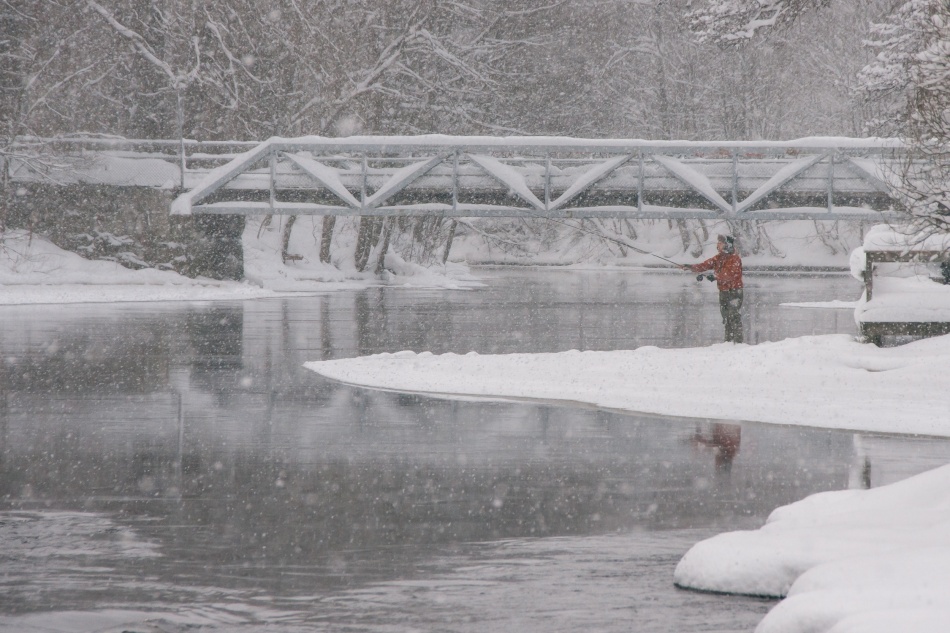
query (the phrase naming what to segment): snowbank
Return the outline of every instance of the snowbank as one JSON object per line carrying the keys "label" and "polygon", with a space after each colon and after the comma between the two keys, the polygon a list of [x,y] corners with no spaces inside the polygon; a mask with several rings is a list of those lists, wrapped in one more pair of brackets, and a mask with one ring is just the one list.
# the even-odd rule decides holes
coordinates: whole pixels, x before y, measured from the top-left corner
{"label": "snowbank", "polygon": [[[111,261],[85,259],[79,255],[59,248],[40,235],[11,229],[0,236],[0,305],[138,302],[145,301],[178,301],[243,300],[277,296],[286,293],[339,291],[383,285],[422,288],[462,289],[481,285],[464,264],[451,264],[428,267],[406,262],[393,253],[386,255],[386,272],[378,276],[372,270],[361,273],[343,259],[330,265],[306,258],[283,263],[280,254],[280,219],[276,217],[272,226],[262,227],[260,218],[248,220],[244,236],[245,282],[221,281],[204,278],[192,279],[171,271],[148,268],[133,270]],[[290,253],[313,252],[314,231],[301,219],[292,234]]]}
{"label": "snowbank", "polygon": [[104,302],[224,300],[251,299],[274,294],[259,287],[236,282],[225,282],[207,279],[192,280],[170,271],[151,269],[131,270],[111,261],[88,260],[74,253],[60,249],[39,235],[30,236],[25,230],[6,231],[0,239],[0,305]]}
{"label": "snowbank", "polygon": [[924,250],[931,251],[941,251],[950,250],[950,234],[936,234],[926,235],[885,224],[880,224],[872,227],[865,236],[863,246],[865,250],[890,251]]}
{"label": "snowbank", "polygon": [[899,347],[883,348],[861,344],[845,334],[797,338],[754,346],[723,344],[691,349],[664,349],[645,347],[629,351],[595,352],[570,351],[550,354],[466,355],[405,352],[308,363],[304,366],[322,375],[346,383],[379,389],[423,393],[452,398],[483,398],[505,400],[539,400],[688,417],[704,417],[868,431],[950,436],[950,392],[946,388],[946,371],[950,363],[950,336],[922,340]]}
{"label": "snowbank", "polygon": [[950,486],[950,465],[881,488],[820,493],[774,511],[760,530],[725,533],[696,544],[680,561],[673,576],[679,586],[711,591],[788,597],[770,612],[757,628],[756,633],[841,633],[944,632],[950,630],[950,571],[950,497],[945,493]]}

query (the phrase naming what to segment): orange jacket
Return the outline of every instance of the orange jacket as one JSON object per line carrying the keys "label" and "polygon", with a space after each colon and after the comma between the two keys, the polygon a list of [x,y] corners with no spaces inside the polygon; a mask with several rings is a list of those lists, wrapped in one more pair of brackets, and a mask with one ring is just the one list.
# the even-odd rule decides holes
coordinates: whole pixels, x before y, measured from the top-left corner
{"label": "orange jacket", "polygon": [[743,289],[742,270],[742,264],[740,256],[736,253],[729,254],[725,253],[720,253],[715,256],[700,263],[689,267],[693,272],[698,273],[714,269],[718,289],[721,291]]}

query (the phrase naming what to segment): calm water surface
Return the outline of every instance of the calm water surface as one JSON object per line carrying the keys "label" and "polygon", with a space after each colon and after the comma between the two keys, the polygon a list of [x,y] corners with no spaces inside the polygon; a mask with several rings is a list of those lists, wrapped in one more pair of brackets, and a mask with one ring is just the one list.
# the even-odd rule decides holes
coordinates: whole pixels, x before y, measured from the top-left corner
{"label": "calm water surface", "polygon": [[[344,387],[301,368],[306,361],[403,350],[496,353],[699,346],[722,340],[714,286],[680,274],[578,271],[484,270],[486,287],[466,292],[389,288],[248,302],[0,307],[0,630],[5,631],[458,631],[750,631],[773,602],[679,591],[672,587],[672,568],[692,543],[723,530],[760,526],[771,509],[817,491],[886,483],[950,460],[948,442],[723,421],[682,419],[521,404],[455,402]],[[854,300],[861,289],[844,275],[750,277],[745,312],[747,341],[759,342],[809,334],[856,333],[851,311],[782,307],[783,302]],[[687,390],[715,389],[715,385],[683,384]]]}

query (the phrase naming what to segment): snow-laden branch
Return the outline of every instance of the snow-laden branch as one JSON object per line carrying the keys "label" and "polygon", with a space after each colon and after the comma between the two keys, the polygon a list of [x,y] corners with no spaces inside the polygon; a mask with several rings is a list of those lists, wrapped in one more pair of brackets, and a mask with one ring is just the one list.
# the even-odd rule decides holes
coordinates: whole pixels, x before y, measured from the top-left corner
{"label": "snow-laden branch", "polygon": [[690,25],[700,41],[709,41],[721,44],[738,44],[748,41],[760,31],[791,24],[801,13],[829,5],[830,0],[706,0],[700,8],[688,14]]}
{"label": "snow-laden branch", "polygon": [[117,33],[128,40],[136,51],[144,58],[167,77],[174,90],[180,90],[186,87],[196,79],[200,66],[200,51],[196,37],[192,37],[192,45],[194,49],[196,60],[194,67],[189,71],[184,73],[178,72],[167,62],[159,58],[145,39],[137,32],[120,23],[110,11],[94,0],[86,0],[88,6],[102,17],[113,29]]}
{"label": "snow-laden branch", "polygon": [[[427,18],[423,17],[420,21],[414,23],[392,40],[377,57],[376,62],[367,69],[359,80],[353,81],[350,90],[331,102],[330,106],[334,108],[332,113],[326,120],[333,121],[354,100],[365,93],[372,92],[379,79],[396,64],[403,54],[403,50],[408,40],[418,35]],[[297,111],[290,119],[294,126],[301,121],[308,111],[323,100],[323,95],[317,94],[301,107]]]}

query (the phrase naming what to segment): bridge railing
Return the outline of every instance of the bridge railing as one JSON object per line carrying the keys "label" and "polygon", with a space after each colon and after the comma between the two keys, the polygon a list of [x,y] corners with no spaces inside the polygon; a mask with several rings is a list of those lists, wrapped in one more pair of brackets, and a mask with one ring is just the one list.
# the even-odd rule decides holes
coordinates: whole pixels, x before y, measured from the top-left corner
{"label": "bridge railing", "polygon": [[199,178],[212,167],[229,161],[259,144],[259,142],[140,139],[127,139],[121,137],[76,135],[50,138],[20,136],[5,146],[0,156],[13,182],[36,183],[58,185],[87,184],[113,186],[135,186],[172,189],[183,189],[195,178],[189,175],[193,173]]}
{"label": "bridge railing", "polygon": [[105,138],[23,139],[23,148],[34,143],[33,156],[43,152],[60,163],[11,158],[8,163],[14,180],[158,187],[181,191],[171,209],[174,214],[207,213],[350,215],[394,215],[594,217],[660,218],[681,217],[772,219],[879,217],[893,206],[889,181],[905,160],[900,142],[892,139],[813,138],[781,142],[705,142],[574,139],[557,137],[456,137],[434,136],[271,139],[264,142],[143,141]]}

